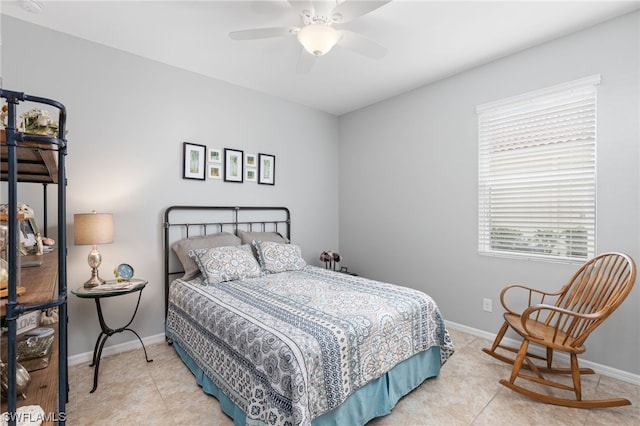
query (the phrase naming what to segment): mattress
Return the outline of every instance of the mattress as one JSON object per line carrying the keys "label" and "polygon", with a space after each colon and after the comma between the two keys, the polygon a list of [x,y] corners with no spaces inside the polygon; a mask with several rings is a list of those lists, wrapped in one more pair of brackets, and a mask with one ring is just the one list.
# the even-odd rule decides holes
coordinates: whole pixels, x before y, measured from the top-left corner
{"label": "mattress", "polygon": [[[224,403],[222,408],[239,424],[307,425],[329,419],[337,413],[349,411],[354,401],[382,386],[389,393],[389,379],[395,381],[394,395],[386,405],[391,407],[403,395],[427,378],[438,374],[439,369],[455,351],[438,306],[428,295],[413,289],[366,279],[307,265],[303,270],[268,274],[255,278],[224,282],[208,287],[198,278],[191,281],[176,280],[170,285],[166,332],[167,338],[175,342],[179,354],[194,373],[201,373],[200,384]],[[360,421],[365,423],[370,416],[386,414],[390,408],[381,407],[381,413],[365,414]],[[416,368],[425,370],[416,374]]]}

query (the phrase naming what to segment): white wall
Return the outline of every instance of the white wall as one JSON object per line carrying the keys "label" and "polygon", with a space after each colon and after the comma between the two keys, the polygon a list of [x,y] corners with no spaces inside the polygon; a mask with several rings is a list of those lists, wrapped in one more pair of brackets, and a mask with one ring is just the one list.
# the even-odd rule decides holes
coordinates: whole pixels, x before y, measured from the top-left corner
{"label": "white wall", "polygon": [[[524,51],[344,116],[340,120],[340,251],[351,268],[363,275],[420,289],[432,295],[442,309],[447,320],[495,333],[502,321],[498,292],[507,284],[520,283],[549,290],[558,290],[576,269],[576,265],[484,257],[477,254],[478,213],[477,120],[475,109],[477,105],[598,73],[603,76],[598,91],[598,140],[597,251],[623,250],[640,262],[639,114],[640,42],[639,26],[640,16],[637,12]],[[584,359],[636,374],[640,374],[640,290],[636,287],[622,306],[589,339]],[[493,313],[482,312],[482,297],[493,298]]]}
{"label": "white wall", "polygon": [[[338,245],[338,122],[334,116],[181,70],[20,21],[2,15],[2,75],[4,88],[58,100],[68,108],[68,196],[67,211],[69,288],[79,287],[90,275],[86,259],[90,246],[73,246],[73,214],[94,210],[114,213],[115,243],[98,247],[104,259],[100,275],[109,278],[115,265],[124,261],[133,265],[137,276],[147,278],[150,283],[144,291],[140,311],[133,326],[142,337],[164,333],[163,257],[161,225],[163,209],[171,205],[284,205],[291,209],[293,242],[299,243],[308,262],[318,264],[319,252]],[[183,140],[216,148],[237,148],[249,153],[268,153],[276,156],[276,186],[207,180],[203,182],[182,179],[182,146]],[[69,294],[69,355],[91,351],[99,330],[94,303]],[[127,300],[114,299],[103,304],[108,321],[117,326],[134,309],[135,297]],[[19,200],[32,205],[38,214],[42,212],[41,186],[21,183]],[[50,211],[49,224],[56,225],[55,186],[49,188]],[[126,333],[109,338],[109,345],[136,338]],[[6,203],[6,185],[2,185],[2,200]]]}

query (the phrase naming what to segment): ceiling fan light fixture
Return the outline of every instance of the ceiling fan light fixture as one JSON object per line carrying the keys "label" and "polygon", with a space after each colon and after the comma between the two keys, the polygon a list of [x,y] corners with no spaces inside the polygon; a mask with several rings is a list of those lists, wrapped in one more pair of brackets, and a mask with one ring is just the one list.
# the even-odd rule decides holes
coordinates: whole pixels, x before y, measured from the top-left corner
{"label": "ceiling fan light fixture", "polygon": [[306,51],[315,56],[321,56],[329,52],[333,48],[340,38],[340,35],[336,29],[327,25],[317,24],[313,24],[301,28],[297,35],[299,42],[302,44]]}

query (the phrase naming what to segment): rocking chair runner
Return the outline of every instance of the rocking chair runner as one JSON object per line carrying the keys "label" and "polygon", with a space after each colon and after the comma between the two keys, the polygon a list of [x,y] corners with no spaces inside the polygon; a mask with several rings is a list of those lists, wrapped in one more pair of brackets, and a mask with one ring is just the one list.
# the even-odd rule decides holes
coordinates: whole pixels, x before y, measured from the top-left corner
{"label": "rocking chair runner", "polygon": [[[484,352],[502,361],[513,364],[510,380],[500,380],[501,384],[521,394],[546,403],[579,408],[597,408],[630,405],[630,401],[623,398],[596,400],[582,400],[580,374],[594,374],[593,369],[579,368],[577,356],[585,351],[584,343],[589,335],[622,303],[633,287],[636,277],[636,265],[629,256],[619,253],[605,253],[595,257],[584,264],[561,290],[555,293],[549,293],[518,285],[511,285],[502,290],[500,298],[505,311],[504,316],[505,320],[490,349],[484,348]],[[515,384],[516,377],[576,393],[574,399],[567,399],[536,392]],[[509,347],[500,343],[510,327],[523,338],[520,348]],[[570,368],[553,368],[553,350],[567,352],[570,357]],[[527,307],[519,313],[507,306],[507,296],[510,300],[517,293],[527,298]],[[542,373],[557,374],[571,374],[573,387],[544,377]],[[546,347],[546,356],[528,353],[530,342]],[[517,353],[515,360],[497,352],[498,348]],[[546,361],[546,365],[534,364],[533,359]],[[521,369],[530,370],[535,375],[522,373]]]}

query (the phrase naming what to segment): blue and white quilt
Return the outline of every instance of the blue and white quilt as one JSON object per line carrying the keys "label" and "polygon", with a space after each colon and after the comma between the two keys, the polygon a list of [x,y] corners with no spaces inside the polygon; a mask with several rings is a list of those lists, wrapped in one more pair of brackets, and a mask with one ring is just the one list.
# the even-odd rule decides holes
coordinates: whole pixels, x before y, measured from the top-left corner
{"label": "blue and white quilt", "polygon": [[351,394],[368,382],[379,377],[404,360],[435,346],[440,348],[440,364],[444,363],[453,353],[454,349],[439,309],[429,296],[416,290],[348,275],[308,265],[302,270],[268,274],[261,277],[220,283],[209,287],[198,278],[192,281],[175,280],[171,285],[166,330],[167,337],[178,343],[214,383],[239,407],[246,413],[248,422],[278,425],[309,425],[314,418],[337,407]]}

